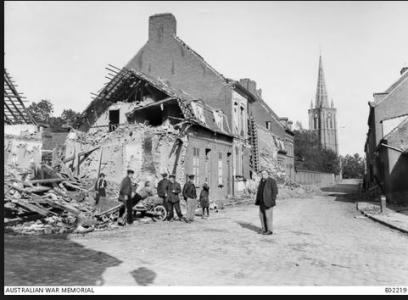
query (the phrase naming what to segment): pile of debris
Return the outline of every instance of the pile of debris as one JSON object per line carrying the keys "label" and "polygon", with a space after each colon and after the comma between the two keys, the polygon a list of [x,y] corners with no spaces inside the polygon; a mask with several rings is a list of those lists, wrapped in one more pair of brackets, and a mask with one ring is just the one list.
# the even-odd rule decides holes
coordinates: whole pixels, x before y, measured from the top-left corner
{"label": "pile of debris", "polygon": [[[92,194],[93,186],[93,182],[79,178],[67,172],[57,172],[50,167],[43,165],[46,170],[44,179],[26,180],[28,171],[8,166],[5,169],[4,182],[4,222],[5,228],[9,231],[20,233],[36,234],[67,233],[84,233],[109,226],[109,224],[103,223],[95,218],[95,214],[94,199]],[[114,190],[118,188],[110,184],[108,191],[108,195],[115,195]]]}

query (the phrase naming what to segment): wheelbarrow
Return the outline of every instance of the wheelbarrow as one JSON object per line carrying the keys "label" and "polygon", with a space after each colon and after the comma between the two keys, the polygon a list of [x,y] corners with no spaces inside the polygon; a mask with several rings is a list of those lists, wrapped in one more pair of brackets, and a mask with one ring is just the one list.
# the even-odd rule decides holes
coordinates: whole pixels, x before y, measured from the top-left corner
{"label": "wheelbarrow", "polygon": [[140,202],[133,207],[133,213],[135,214],[138,212],[140,212],[142,216],[149,216],[155,219],[162,221],[166,220],[167,216],[167,211],[163,204],[161,198],[154,196],[145,199]]}

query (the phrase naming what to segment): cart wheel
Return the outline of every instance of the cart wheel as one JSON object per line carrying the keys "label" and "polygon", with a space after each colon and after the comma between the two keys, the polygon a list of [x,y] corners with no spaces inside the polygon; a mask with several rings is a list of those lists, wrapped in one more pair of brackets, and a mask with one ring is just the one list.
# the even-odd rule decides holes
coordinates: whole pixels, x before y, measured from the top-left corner
{"label": "cart wheel", "polygon": [[167,212],[164,206],[160,205],[159,205],[154,208],[155,218],[159,219],[159,220],[163,221],[165,220],[167,216]]}

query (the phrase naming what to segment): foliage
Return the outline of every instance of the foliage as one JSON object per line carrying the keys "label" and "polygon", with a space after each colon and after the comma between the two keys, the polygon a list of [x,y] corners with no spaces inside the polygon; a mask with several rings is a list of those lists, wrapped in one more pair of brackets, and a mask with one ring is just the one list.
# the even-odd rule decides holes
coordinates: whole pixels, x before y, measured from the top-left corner
{"label": "foliage", "polygon": [[344,157],[341,158],[342,162],[343,176],[343,178],[363,178],[364,173],[365,163],[364,158],[362,157],[357,153],[353,154],[355,155],[350,155],[348,154]]}
{"label": "foliage", "polygon": [[307,130],[295,130],[294,144],[295,164],[296,169],[302,169],[321,172],[326,172],[330,173],[339,174],[340,170],[340,160],[337,154],[333,151],[329,149],[323,149],[320,145],[319,139],[317,133],[313,131]]}
{"label": "foliage", "polygon": [[29,107],[27,108],[37,123],[49,125],[52,131],[57,131],[66,130],[67,126],[73,126],[77,121],[80,115],[81,114],[71,109],[67,109],[63,110],[61,116],[52,116],[54,109],[53,104],[48,100],[42,100],[36,104],[35,102],[31,103]]}
{"label": "foliage", "polygon": [[66,123],[72,126],[74,124],[77,122],[81,114],[72,110],[73,109],[64,109],[61,115],[61,119]]}
{"label": "foliage", "polygon": [[48,122],[53,112],[53,107],[52,103],[48,100],[41,100],[40,102],[36,103],[34,102],[29,105],[27,109],[37,123],[44,123],[48,124]]}

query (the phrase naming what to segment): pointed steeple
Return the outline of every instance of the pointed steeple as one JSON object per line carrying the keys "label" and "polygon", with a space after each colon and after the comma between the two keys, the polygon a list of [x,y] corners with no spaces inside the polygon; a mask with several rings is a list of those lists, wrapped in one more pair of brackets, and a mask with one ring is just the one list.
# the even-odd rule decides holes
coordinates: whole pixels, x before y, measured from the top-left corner
{"label": "pointed steeple", "polygon": [[334,102],[332,97],[331,102],[331,108],[334,108]]}
{"label": "pointed steeple", "polygon": [[315,107],[329,107],[328,99],[323,69],[322,58],[320,54],[319,59],[318,79],[317,86],[315,103]]}
{"label": "pointed steeple", "polygon": [[313,100],[311,100],[310,105],[310,109],[313,109]]}

